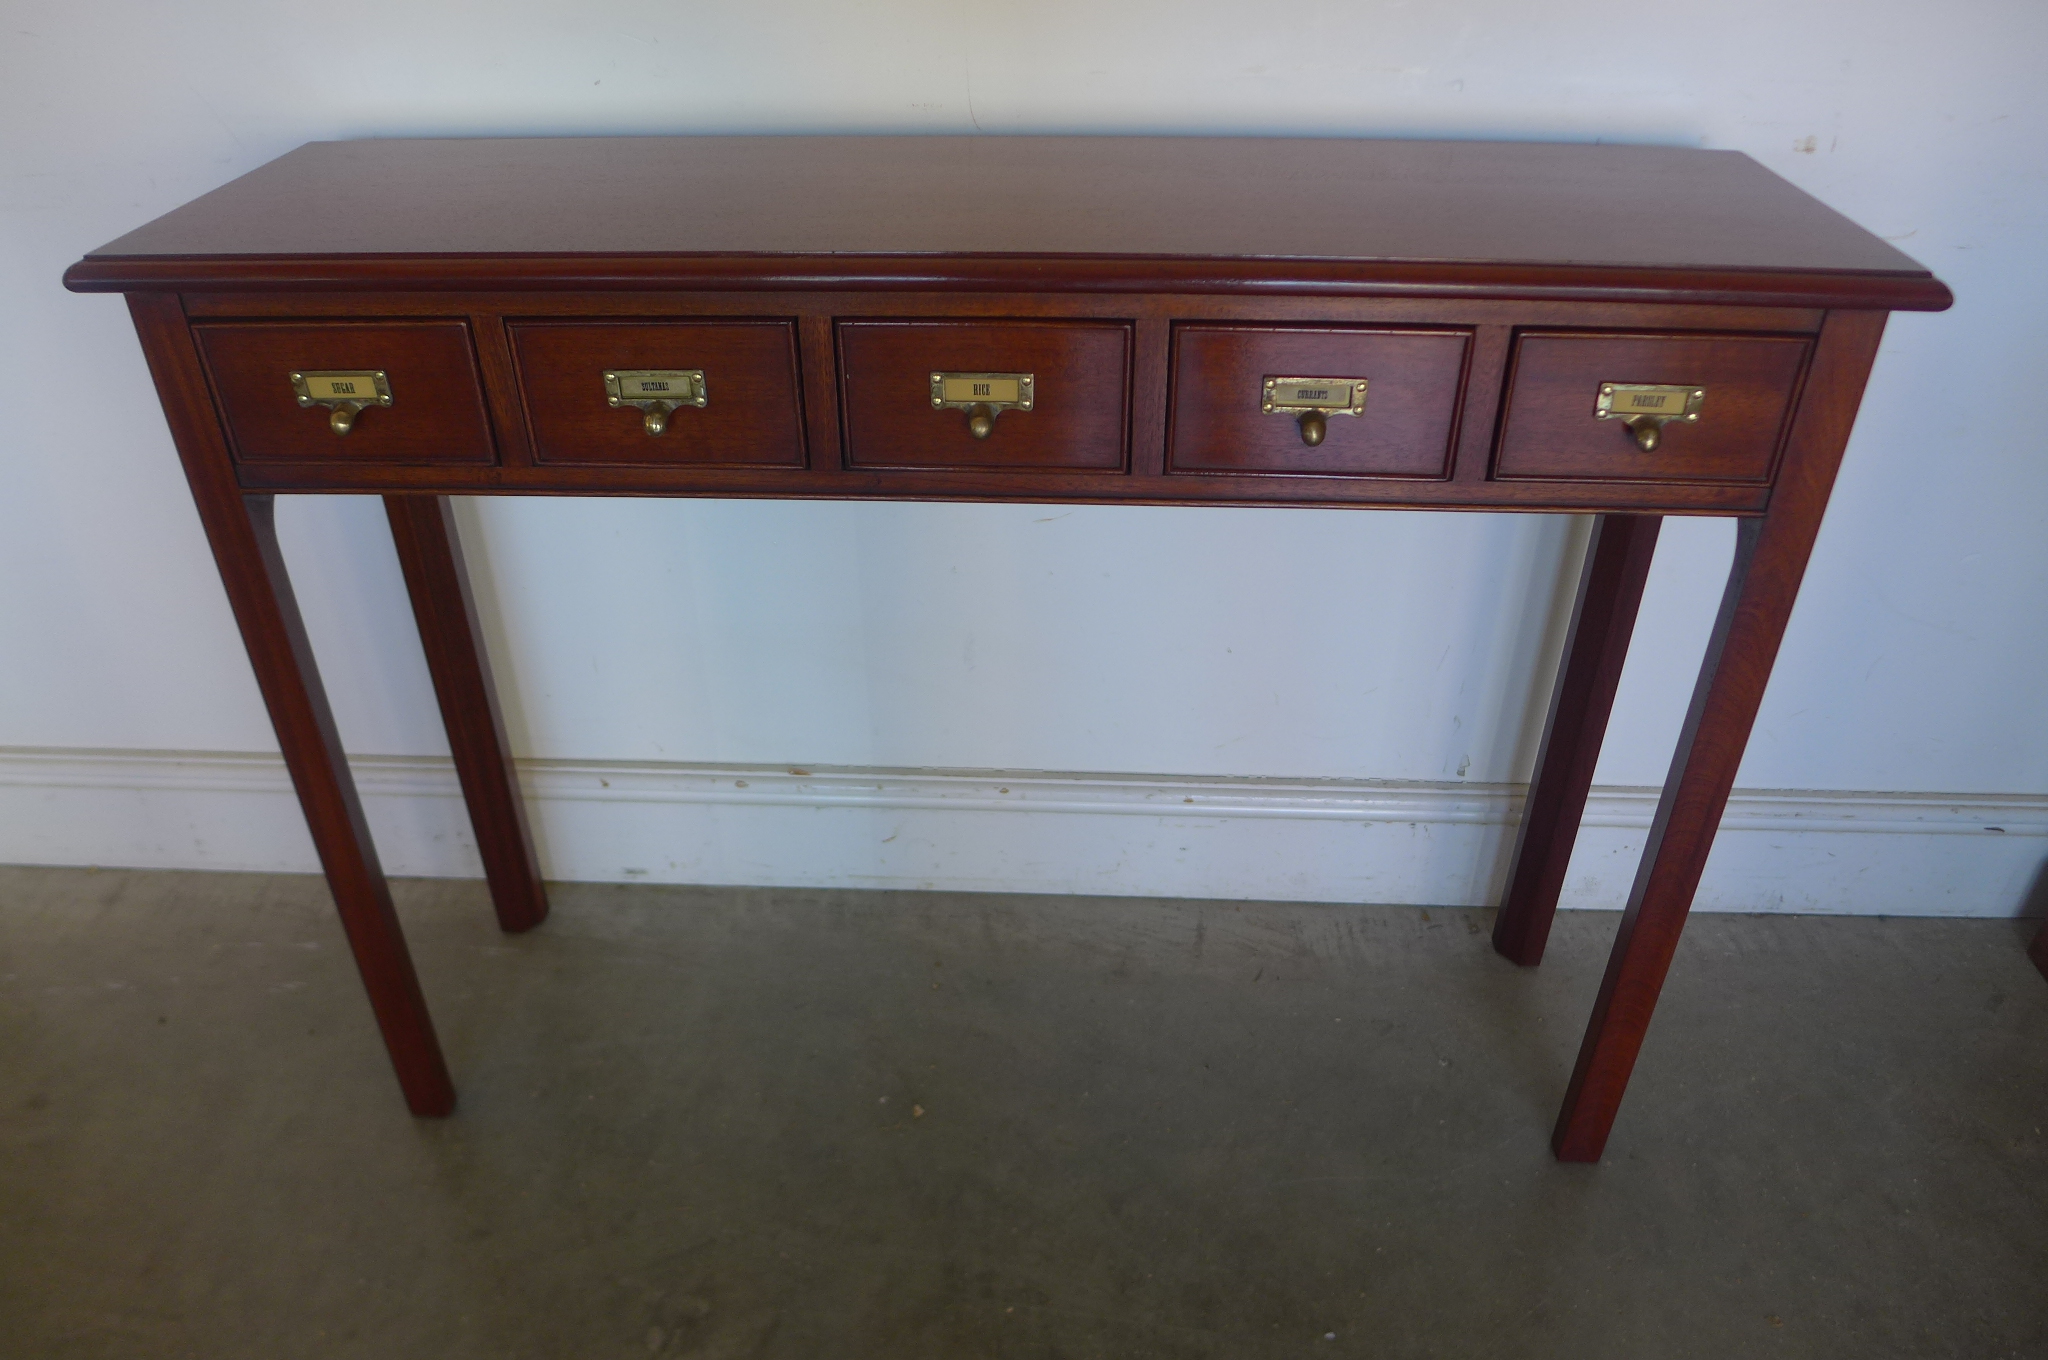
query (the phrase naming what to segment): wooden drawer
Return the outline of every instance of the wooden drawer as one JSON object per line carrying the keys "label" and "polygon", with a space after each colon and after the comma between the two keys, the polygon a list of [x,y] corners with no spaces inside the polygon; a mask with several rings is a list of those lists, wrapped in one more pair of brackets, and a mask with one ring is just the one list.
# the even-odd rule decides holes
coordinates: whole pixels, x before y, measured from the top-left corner
{"label": "wooden drawer", "polygon": [[[1495,465],[1496,478],[1656,482],[1769,483],[1812,344],[1807,336],[1667,335],[1529,332],[1517,337]],[[1675,419],[1662,427],[1655,451],[1643,452],[1626,421],[1596,413],[1603,383],[1681,386],[1703,392],[1696,423]]]}
{"label": "wooden drawer", "polygon": [[[1470,340],[1468,331],[1188,324],[1176,327],[1168,466],[1169,472],[1436,478],[1447,477]],[[1367,380],[1364,409],[1355,415],[1331,415],[1324,420],[1321,444],[1309,445],[1295,413],[1263,410],[1266,379],[1279,377]]]}
{"label": "wooden drawer", "polygon": [[[1131,326],[1122,322],[1042,322],[846,321],[838,324],[843,415],[848,465],[860,468],[933,468],[1119,472],[1125,468]],[[932,376],[941,372],[1027,374],[1033,377],[1032,409],[1000,411],[986,439],[972,437],[966,410],[933,407]]]}
{"label": "wooden drawer", "polygon": [[[413,322],[207,323],[192,327],[236,458],[243,462],[339,462],[393,464],[490,464],[495,451],[468,325],[460,321]],[[326,371],[383,372],[392,403],[363,409],[345,435],[335,434],[328,406],[301,406],[291,375]]]}
{"label": "wooden drawer", "polygon": [[[767,321],[684,321],[620,324],[609,322],[520,322],[509,325],[522,398],[538,461],[545,464],[803,466],[804,458],[794,323]],[[701,372],[703,407],[685,403],[668,412],[625,405],[613,405],[605,375],[630,371]]]}

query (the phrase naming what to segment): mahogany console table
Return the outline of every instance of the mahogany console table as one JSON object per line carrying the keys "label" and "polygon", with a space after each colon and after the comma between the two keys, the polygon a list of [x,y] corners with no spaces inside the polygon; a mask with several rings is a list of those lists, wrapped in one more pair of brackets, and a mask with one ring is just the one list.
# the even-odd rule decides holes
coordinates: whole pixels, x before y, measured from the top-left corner
{"label": "mahogany console table", "polygon": [[1739,540],[1722,607],[1552,1143],[1560,1159],[1600,1156],[1717,829],[1890,311],[1946,308],[1948,289],[1909,258],[1737,153],[1657,147],[1247,139],[762,137],[389,141],[310,144],[88,255],[65,275],[73,290],[125,293],[201,516],[406,1100],[416,1115],[448,1114],[455,1095],[350,777],[274,535],[276,493],[383,494],[501,926],[523,932],[547,913],[448,506],[450,494],[592,494],[1388,507],[1579,513],[1598,515],[1494,945],[1518,964],[1540,960],[1663,515],[1735,516]]}

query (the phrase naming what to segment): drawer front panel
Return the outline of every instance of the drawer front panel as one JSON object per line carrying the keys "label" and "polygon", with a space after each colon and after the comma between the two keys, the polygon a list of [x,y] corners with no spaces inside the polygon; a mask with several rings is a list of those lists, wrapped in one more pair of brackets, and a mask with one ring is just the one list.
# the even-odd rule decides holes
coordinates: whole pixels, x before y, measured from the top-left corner
{"label": "drawer front panel", "polygon": [[[1172,408],[1168,463],[1169,472],[1440,478],[1448,477],[1457,413],[1470,342],[1470,332],[1294,326],[1189,325],[1176,326]],[[1289,377],[1367,381],[1363,409],[1356,414],[1332,413],[1305,429],[1298,412],[1263,410],[1266,380]]]}
{"label": "drawer front panel", "polygon": [[[847,463],[855,468],[964,469],[1121,472],[1126,464],[1131,327],[1124,322],[936,322],[842,321],[838,327]],[[933,406],[934,373],[1031,375],[1031,410],[999,409],[985,439],[972,435],[968,410]]]}
{"label": "drawer front panel", "polygon": [[[720,322],[685,321],[624,324],[605,322],[518,322],[509,326],[522,395],[538,461],[544,464],[699,465],[802,467],[804,458],[794,323],[771,320]],[[634,406],[662,389],[627,382],[621,404],[613,405],[606,374],[701,374],[702,407],[688,401]]]}
{"label": "drawer front panel", "polygon": [[[1807,337],[1644,335],[1531,332],[1517,338],[1495,468],[1496,478],[1760,484],[1770,481],[1812,343]],[[1602,387],[1609,384],[1662,386],[1701,393],[1696,421],[1675,418],[1657,429],[1655,449],[1644,451],[1626,420],[1597,414]]]}
{"label": "drawer front panel", "polygon": [[[193,329],[238,462],[333,462],[384,464],[491,464],[496,456],[468,325],[460,321],[429,322],[205,323]],[[333,405],[302,405],[291,375],[326,373],[385,373],[391,404],[364,406],[343,434],[336,434]],[[330,397],[336,392],[315,380],[312,395]]]}

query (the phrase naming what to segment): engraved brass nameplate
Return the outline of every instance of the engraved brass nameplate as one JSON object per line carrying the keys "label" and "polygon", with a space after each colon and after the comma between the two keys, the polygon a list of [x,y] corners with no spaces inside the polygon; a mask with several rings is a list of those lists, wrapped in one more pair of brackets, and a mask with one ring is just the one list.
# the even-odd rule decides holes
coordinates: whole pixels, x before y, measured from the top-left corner
{"label": "engraved brass nameplate", "polygon": [[993,373],[933,372],[930,376],[931,405],[935,408],[967,408],[982,404],[995,409],[1032,410],[1034,401],[1035,375],[1027,373]]}
{"label": "engraved brass nameplate", "polygon": [[289,376],[298,404],[302,409],[318,405],[330,408],[329,425],[336,436],[345,436],[352,430],[358,412],[370,406],[389,407],[394,402],[385,371],[360,371],[292,371]]}
{"label": "engraved brass nameplate", "polygon": [[1704,397],[1704,389],[1687,385],[1655,385],[1616,383],[1604,383],[1600,386],[1595,412],[1597,419],[1628,419],[1645,416],[1663,420],[1679,419],[1696,423]]}
{"label": "engraved brass nameplate", "polygon": [[1269,376],[1262,381],[1261,410],[1265,413],[1286,413],[1317,412],[1325,414],[1358,415],[1364,411],[1368,385],[1366,378],[1299,377]]}
{"label": "engraved brass nameplate", "polygon": [[604,382],[610,406],[637,405],[650,402],[668,402],[675,406],[688,405],[699,408],[706,406],[708,398],[703,370],[619,370],[604,372]]}
{"label": "engraved brass nameplate", "polygon": [[1603,383],[1600,387],[1594,414],[1596,419],[1621,419],[1638,447],[1645,453],[1654,453],[1660,447],[1663,426],[1670,421],[1697,423],[1705,394],[1703,388],[1686,385],[1666,385]]}
{"label": "engraved brass nameplate", "polygon": [[702,410],[708,403],[708,391],[703,370],[614,370],[602,374],[608,403],[612,407],[631,406],[643,411],[643,427],[648,436],[658,436],[666,431],[669,413],[684,405]]}
{"label": "engraved brass nameplate", "polygon": [[331,371],[327,372],[294,372],[291,378],[301,406],[347,401],[365,405],[373,404],[388,406],[392,400],[386,372],[378,371]]}

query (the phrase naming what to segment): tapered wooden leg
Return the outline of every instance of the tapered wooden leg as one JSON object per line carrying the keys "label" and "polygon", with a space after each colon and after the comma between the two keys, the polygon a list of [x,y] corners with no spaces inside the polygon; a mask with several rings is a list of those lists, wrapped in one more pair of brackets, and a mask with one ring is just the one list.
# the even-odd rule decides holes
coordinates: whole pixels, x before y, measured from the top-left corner
{"label": "tapered wooden leg", "polygon": [[1492,937],[1496,951],[1519,964],[1532,967],[1541,961],[1586,802],[1662,522],[1658,516],[1609,514],[1598,518],[1586,553],[1560,671],[1553,691],[1535,774],[1524,809],[1508,886]]}
{"label": "tapered wooden leg", "polygon": [[[256,560],[247,564],[253,587],[238,604],[237,615],[357,964],[410,1109],[418,1115],[439,1116],[452,1112],[455,1094],[347,765],[281,554],[275,532],[273,496],[251,496],[244,499]],[[243,553],[244,544],[215,540],[217,558]]]}
{"label": "tapered wooden leg", "polygon": [[273,496],[239,493],[178,301],[163,295],[135,295],[130,306],[230,602],[376,1018],[408,1105],[415,1115],[440,1116],[453,1111],[455,1093],[367,827],[276,539]]}
{"label": "tapered wooden leg", "polygon": [[448,497],[391,495],[384,501],[499,923],[507,933],[529,930],[545,919],[549,909],[516,780]]}
{"label": "tapered wooden leg", "polygon": [[1553,1139],[1553,1149],[1561,1160],[1595,1161],[1601,1154],[1675,949],[1737,769],[1790,604],[1789,596],[1777,609],[1744,608],[1764,522],[1740,521],[1734,564],[1698,682]]}
{"label": "tapered wooden leg", "polygon": [[1597,1161],[1604,1148],[1676,947],[1746,746],[1799,587],[1884,324],[1883,314],[1835,312],[1825,320],[1768,513],[1740,523],[1731,573],[1667,780],[1553,1137],[1553,1150],[1561,1161]]}
{"label": "tapered wooden leg", "polygon": [[417,1115],[442,1116],[453,1110],[455,1094],[346,762],[277,542],[273,496],[238,497],[227,515],[202,515],[236,617],[352,951],[409,1108]]}
{"label": "tapered wooden leg", "polygon": [[2043,928],[2037,933],[2029,949],[2029,956],[2044,976],[2048,978],[2048,922],[2044,922]]}

